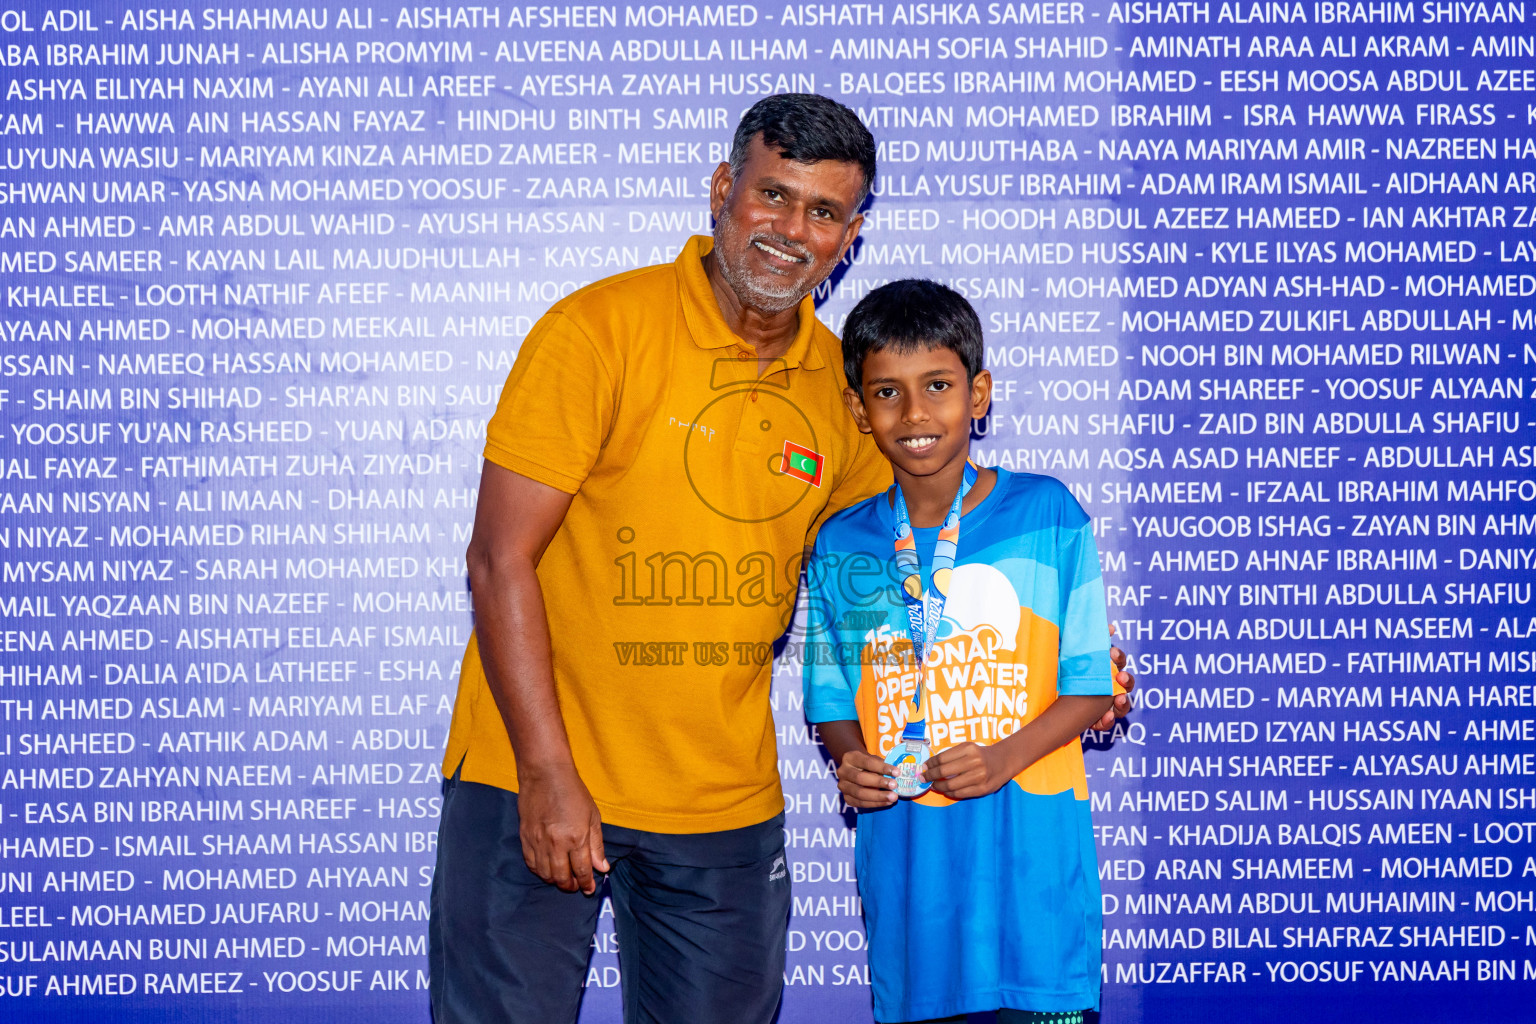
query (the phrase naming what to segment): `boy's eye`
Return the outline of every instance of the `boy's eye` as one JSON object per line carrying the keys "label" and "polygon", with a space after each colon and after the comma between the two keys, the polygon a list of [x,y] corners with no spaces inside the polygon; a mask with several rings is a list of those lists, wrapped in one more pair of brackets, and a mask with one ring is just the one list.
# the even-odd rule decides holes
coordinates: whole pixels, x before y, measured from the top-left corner
{"label": "boy's eye", "polygon": [[942,392],[950,389],[952,385],[948,381],[938,380],[934,380],[928,386],[928,390],[933,391]]}
{"label": "boy's eye", "polygon": [[897,393],[895,387],[886,386],[877,389],[875,393],[876,397],[887,399],[895,397]]}

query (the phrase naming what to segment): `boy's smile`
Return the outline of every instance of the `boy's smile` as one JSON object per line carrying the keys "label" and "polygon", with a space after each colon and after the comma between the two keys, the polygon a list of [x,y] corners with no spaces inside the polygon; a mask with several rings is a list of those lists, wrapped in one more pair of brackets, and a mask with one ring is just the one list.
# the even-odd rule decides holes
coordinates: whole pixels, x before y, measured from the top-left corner
{"label": "boy's smile", "polygon": [[923,435],[918,437],[903,437],[896,440],[913,453],[926,453],[935,446],[940,438],[936,435]]}
{"label": "boy's smile", "polygon": [[938,525],[958,488],[969,452],[971,420],[985,415],[990,403],[991,376],[985,369],[968,383],[964,366],[956,352],[940,345],[899,352],[894,345],[868,353],[863,364],[862,394],[851,387],[844,392],[845,400],[861,431],[871,434],[879,449],[893,465],[897,481],[906,496],[914,525]]}

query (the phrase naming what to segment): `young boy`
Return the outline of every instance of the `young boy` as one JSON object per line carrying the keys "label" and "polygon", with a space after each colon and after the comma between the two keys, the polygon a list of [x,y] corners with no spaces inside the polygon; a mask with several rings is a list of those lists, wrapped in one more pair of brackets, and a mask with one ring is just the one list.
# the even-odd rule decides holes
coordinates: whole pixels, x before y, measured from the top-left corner
{"label": "young boy", "polygon": [[[843,337],[848,409],[892,464],[897,486],[834,515],[819,532],[809,567],[809,641],[833,644],[846,663],[806,658],[805,709],[837,763],[840,791],[859,814],[855,862],[868,930],[875,1016],[880,1023],[943,1019],[999,1009],[999,1021],[1080,1021],[1082,1011],[1097,1007],[1100,978],[1100,897],[1080,736],[1113,700],[1104,593],[1089,519],[1063,485],[1051,478],[969,465],[970,423],[988,410],[991,386],[979,320],[964,297],[937,283],[905,279],[874,290],[850,314]],[[907,790],[927,790],[913,799],[897,798],[898,776]],[[871,577],[871,563],[887,566],[884,578]],[[913,641],[925,668],[919,681]]]}

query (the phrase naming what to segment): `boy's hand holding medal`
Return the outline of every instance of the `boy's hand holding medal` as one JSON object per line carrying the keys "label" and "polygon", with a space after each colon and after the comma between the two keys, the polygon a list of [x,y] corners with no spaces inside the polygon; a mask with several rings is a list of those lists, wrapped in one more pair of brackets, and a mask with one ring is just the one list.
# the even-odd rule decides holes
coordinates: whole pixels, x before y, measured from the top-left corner
{"label": "boy's hand holding medal", "polygon": [[838,788],[848,806],[866,810],[884,808],[894,804],[897,800],[894,768],[882,759],[861,749],[851,749],[845,753],[837,770]]}
{"label": "boy's hand holding medal", "polygon": [[955,801],[993,794],[1025,768],[1005,742],[991,745],[965,742],[941,751],[920,766],[922,777],[930,783],[932,791]]}

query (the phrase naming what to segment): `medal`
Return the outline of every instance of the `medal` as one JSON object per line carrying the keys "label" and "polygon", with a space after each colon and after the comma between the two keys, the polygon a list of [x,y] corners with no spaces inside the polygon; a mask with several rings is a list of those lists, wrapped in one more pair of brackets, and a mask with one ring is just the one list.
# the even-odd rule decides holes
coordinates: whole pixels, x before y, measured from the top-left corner
{"label": "medal", "polygon": [[896,793],[901,798],[919,797],[931,787],[917,770],[930,756],[922,701],[926,674],[925,657],[937,636],[951,578],[959,538],[962,501],[978,478],[978,470],[967,461],[962,482],[939,532],[928,586],[924,588],[914,532],[900,485],[896,485],[894,507],[894,556],[902,581],[902,593],[908,615],[909,637],[917,664],[917,680],[901,739],[884,760],[896,769]]}
{"label": "medal", "polygon": [[[922,795],[930,788],[930,784],[918,774],[918,768],[930,757],[930,748],[925,739],[911,740],[904,737],[885,758],[886,763],[895,767],[895,793],[902,798],[912,798]],[[918,729],[923,729],[922,723],[918,723]]]}

